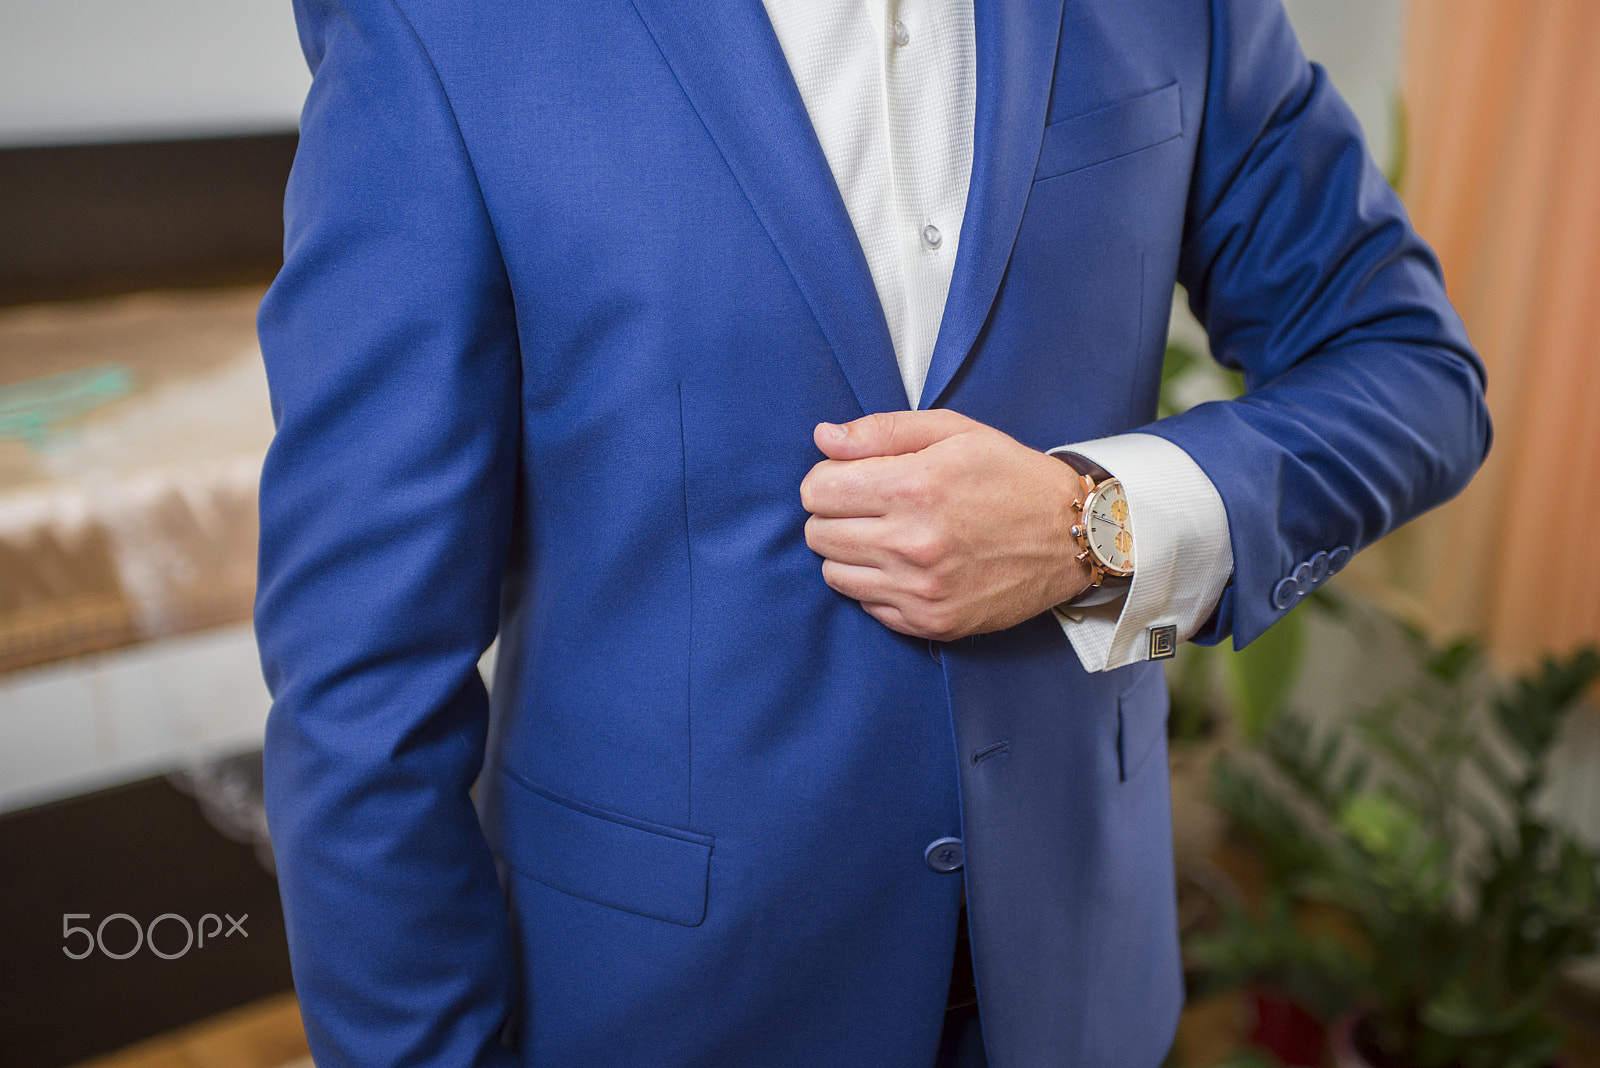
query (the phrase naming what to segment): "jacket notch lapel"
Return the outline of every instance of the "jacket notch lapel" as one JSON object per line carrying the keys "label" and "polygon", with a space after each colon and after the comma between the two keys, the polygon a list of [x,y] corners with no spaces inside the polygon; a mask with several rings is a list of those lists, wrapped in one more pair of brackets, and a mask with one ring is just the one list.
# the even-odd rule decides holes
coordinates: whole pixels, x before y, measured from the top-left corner
{"label": "jacket notch lapel", "polygon": [[631,0],[635,8],[787,266],[835,354],[863,412],[902,410],[907,404],[886,321],[859,241],[761,0]]}
{"label": "jacket notch lapel", "polygon": [[935,407],[968,356],[991,309],[1015,243],[1037,165],[1060,36],[1064,0],[975,0],[977,75],[973,167],[958,254],[940,330],[921,397],[921,408]]}

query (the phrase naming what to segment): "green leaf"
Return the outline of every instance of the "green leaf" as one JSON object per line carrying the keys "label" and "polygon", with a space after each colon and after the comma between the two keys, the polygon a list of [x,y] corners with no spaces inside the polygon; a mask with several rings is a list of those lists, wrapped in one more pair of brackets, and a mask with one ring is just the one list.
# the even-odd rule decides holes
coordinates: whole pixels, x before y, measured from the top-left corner
{"label": "green leaf", "polygon": [[1303,660],[1306,637],[1306,626],[1303,617],[1291,612],[1248,645],[1227,660],[1227,672],[1242,732],[1250,741],[1258,740],[1267,726],[1284,707]]}
{"label": "green leaf", "polygon": [[1495,711],[1500,727],[1527,756],[1537,761],[1554,741],[1564,715],[1600,674],[1600,655],[1594,647],[1583,647],[1562,661],[1548,656],[1538,668],[1518,678],[1511,691],[1495,703]]}
{"label": "green leaf", "polygon": [[1420,824],[1415,815],[1390,795],[1378,793],[1355,796],[1346,804],[1339,814],[1340,828],[1375,857],[1399,859],[1416,841],[1421,831]]}
{"label": "green leaf", "polygon": [[1181,342],[1169,340],[1164,357],[1161,375],[1161,381],[1163,385],[1187,373],[1205,362],[1200,353],[1192,347]]}

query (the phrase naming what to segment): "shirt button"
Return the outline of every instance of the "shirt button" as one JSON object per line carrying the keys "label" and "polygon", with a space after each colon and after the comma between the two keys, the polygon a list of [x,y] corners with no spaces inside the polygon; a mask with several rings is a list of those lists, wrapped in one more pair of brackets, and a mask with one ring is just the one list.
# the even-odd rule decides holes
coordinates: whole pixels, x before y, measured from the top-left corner
{"label": "shirt button", "polygon": [[900,46],[904,46],[908,44],[910,37],[909,32],[902,20],[896,19],[893,25],[893,34],[896,45]]}
{"label": "shirt button", "polygon": [[935,249],[939,248],[942,242],[942,235],[938,228],[930,223],[923,227],[921,233],[922,240],[926,247],[930,249]]}
{"label": "shirt button", "polygon": [[925,861],[930,869],[941,874],[952,873],[961,869],[964,863],[964,849],[962,840],[958,838],[941,838],[929,844],[925,850]]}

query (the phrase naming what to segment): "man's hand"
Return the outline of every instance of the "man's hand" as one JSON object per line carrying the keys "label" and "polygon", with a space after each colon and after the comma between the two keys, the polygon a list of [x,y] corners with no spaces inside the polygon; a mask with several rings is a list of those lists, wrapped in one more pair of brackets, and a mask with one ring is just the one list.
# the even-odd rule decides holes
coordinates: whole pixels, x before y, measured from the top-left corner
{"label": "man's hand", "polygon": [[807,544],[823,558],[822,577],[835,590],[860,602],[867,612],[891,629],[922,638],[948,640],[1010,627],[1080,593],[1090,583],[1090,568],[1075,559],[1077,548],[1069,534],[1077,482],[1070,466],[954,411],[936,409],[870,415],[845,425],[820,423],[813,434],[818,448],[829,458],[815,465],[800,485],[802,504],[812,514],[806,525]]}

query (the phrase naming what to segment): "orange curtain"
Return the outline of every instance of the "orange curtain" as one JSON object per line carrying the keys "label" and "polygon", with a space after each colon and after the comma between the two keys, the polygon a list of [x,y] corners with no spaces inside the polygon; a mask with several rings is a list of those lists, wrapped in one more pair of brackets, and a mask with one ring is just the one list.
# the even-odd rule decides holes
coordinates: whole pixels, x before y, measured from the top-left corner
{"label": "orange curtain", "polygon": [[1410,141],[1402,192],[1418,229],[1440,254],[1449,291],[1488,367],[1490,407],[1496,428],[1496,444],[1486,467],[1461,498],[1405,530],[1369,564],[1366,573],[1405,593],[1435,633],[1473,632],[1483,637],[1503,667],[1521,668],[1545,651],[1564,652],[1585,641],[1600,642],[1600,3],[1595,0],[1410,0],[1404,91]]}

